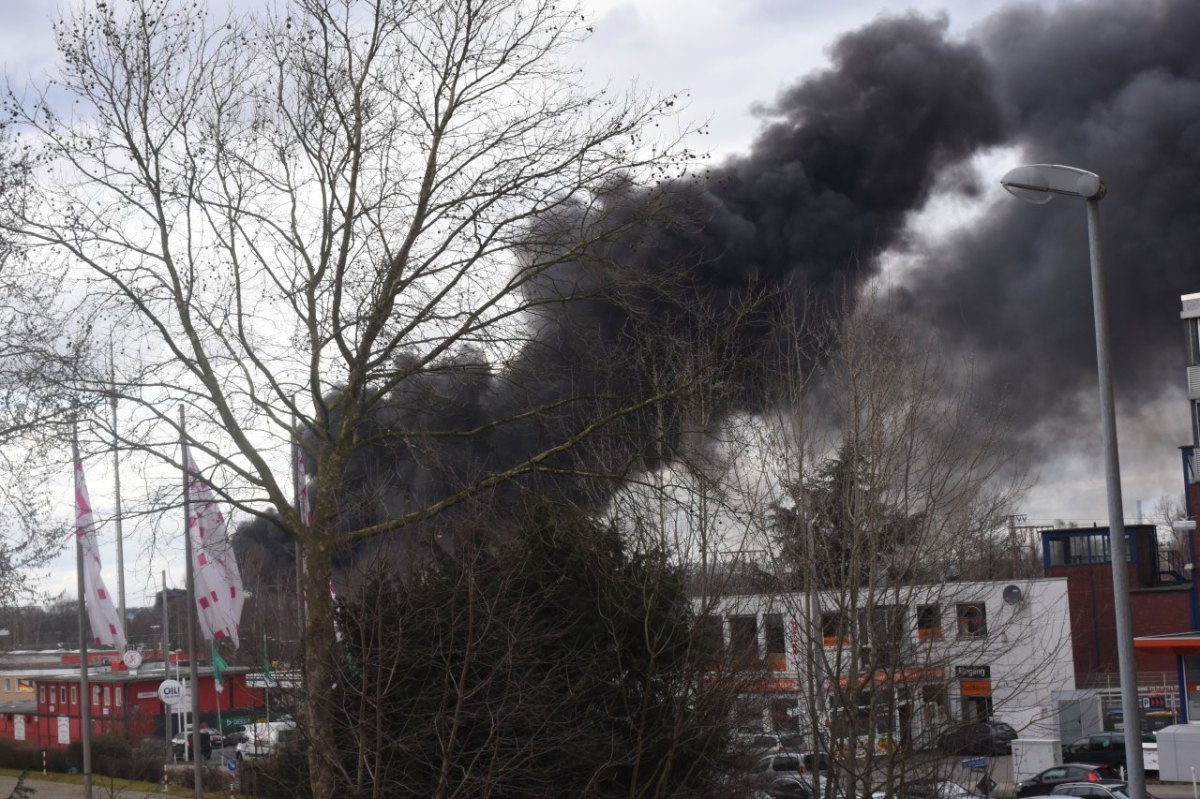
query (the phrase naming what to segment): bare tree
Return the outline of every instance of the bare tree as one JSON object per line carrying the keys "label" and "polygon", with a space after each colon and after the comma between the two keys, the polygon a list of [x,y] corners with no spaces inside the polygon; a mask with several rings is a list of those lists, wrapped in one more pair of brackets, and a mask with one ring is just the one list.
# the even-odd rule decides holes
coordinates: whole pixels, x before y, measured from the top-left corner
{"label": "bare tree", "polygon": [[[1014,575],[986,564],[987,552],[1007,552],[1005,520],[1015,492],[999,402],[992,416],[972,410],[987,406],[971,399],[969,377],[942,361],[914,329],[899,324],[884,302],[870,300],[829,327],[836,332],[814,352],[795,351],[793,371],[782,381],[774,414],[765,418],[756,452],[772,479],[750,486],[742,501],[764,520],[766,557],[761,567],[776,583],[751,600],[724,600],[724,614],[771,623],[788,634],[797,692],[778,691],[779,711],[795,700],[795,720],[773,711],[773,724],[790,724],[831,760],[845,790],[898,789],[905,781],[933,775],[938,761],[921,753],[956,722],[1011,717],[1019,726],[1054,725],[1041,704],[1060,680],[1072,680],[1065,596],[1024,580],[1013,580],[1022,597],[1038,596],[1021,614],[1001,600],[996,583],[971,582]],[[1016,650],[1030,652],[1026,663],[1010,662]],[[1027,608],[1040,604],[1045,614],[1035,619]],[[978,694],[958,696],[964,684]]]}
{"label": "bare tree", "polygon": [[[604,245],[654,212],[654,201],[626,202],[633,186],[679,172],[689,158],[676,144],[688,131],[655,139],[650,132],[670,129],[676,98],[584,89],[563,55],[586,31],[576,9],[544,0],[427,1],[301,0],[278,14],[213,21],[190,5],[133,0],[86,8],[55,26],[62,72],[42,90],[10,90],[6,111],[37,144],[30,157],[36,192],[3,228],[33,249],[42,269],[60,268],[69,291],[87,294],[107,333],[120,340],[114,376],[61,379],[59,388],[80,397],[117,393],[127,413],[120,446],[163,464],[180,465],[171,443],[182,435],[227,498],[249,514],[265,514],[303,551],[307,610],[304,675],[313,699],[301,708],[315,796],[344,795],[329,702],[316,701],[337,676],[330,578],[353,582],[360,564],[382,558],[401,569],[419,556],[424,538],[413,527],[482,492],[502,492],[519,477],[542,486],[571,471],[599,480],[625,472],[641,451],[631,444],[604,462],[577,453],[583,441],[640,414],[680,385],[647,393],[642,382],[574,368],[598,350],[619,361],[632,310],[613,298],[613,285],[645,277],[623,275]],[[315,481],[308,522],[292,496],[290,446],[296,429],[303,430],[303,457]],[[564,306],[579,300],[608,311],[566,331]]]}
{"label": "bare tree", "polygon": [[[14,236],[0,231],[0,482],[0,605],[31,597],[35,572],[69,540],[67,528],[47,512],[49,473],[60,465],[51,455],[57,450],[62,422],[72,415],[72,404],[54,389],[68,376],[75,374],[89,347],[86,318],[72,314],[70,301],[56,297],[54,275],[34,264]],[[0,219],[9,220],[20,216],[28,203],[29,153],[10,138],[8,124],[0,124]]]}

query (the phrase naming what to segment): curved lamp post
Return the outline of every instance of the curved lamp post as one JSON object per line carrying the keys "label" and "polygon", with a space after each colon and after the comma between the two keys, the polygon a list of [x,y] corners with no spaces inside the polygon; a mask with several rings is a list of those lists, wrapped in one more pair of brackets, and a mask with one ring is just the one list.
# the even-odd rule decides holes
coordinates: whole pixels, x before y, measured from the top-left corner
{"label": "curved lamp post", "polygon": [[1145,784],[1127,566],[1128,550],[1124,525],[1115,416],[1108,341],[1107,308],[1099,230],[1099,201],[1106,195],[1106,188],[1099,175],[1069,166],[1037,164],[1017,167],[1003,177],[1000,182],[1009,192],[1021,199],[1036,204],[1048,203],[1056,194],[1086,199],[1101,416],[1109,521],[1109,534],[1119,670],[1129,788],[1132,799],[1146,799]]}

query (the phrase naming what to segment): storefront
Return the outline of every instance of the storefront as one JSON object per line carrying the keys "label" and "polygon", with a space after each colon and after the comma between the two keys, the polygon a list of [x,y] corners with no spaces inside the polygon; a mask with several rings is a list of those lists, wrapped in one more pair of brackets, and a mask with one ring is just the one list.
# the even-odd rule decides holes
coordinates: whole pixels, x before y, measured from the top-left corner
{"label": "storefront", "polygon": [[[1200,631],[1174,634],[1139,637],[1134,639],[1135,650],[1140,653],[1173,654],[1176,660],[1176,672],[1180,699],[1179,708],[1179,723],[1188,723],[1192,718],[1200,722],[1200,668],[1195,667],[1200,660]],[[1189,662],[1194,665],[1189,668]]]}

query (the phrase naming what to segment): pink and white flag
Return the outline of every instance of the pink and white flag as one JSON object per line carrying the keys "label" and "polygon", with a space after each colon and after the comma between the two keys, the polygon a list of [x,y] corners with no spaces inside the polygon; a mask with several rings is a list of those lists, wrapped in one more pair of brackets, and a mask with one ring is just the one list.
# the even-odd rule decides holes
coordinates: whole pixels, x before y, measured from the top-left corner
{"label": "pink and white flag", "polygon": [[124,649],[126,639],[118,612],[111,595],[106,588],[101,575],[101,565],[92,509],[84,477],[81,460],[76,459],[74,466],[76,513],[76,536],[81,549],[84,590],[85,595],[84,602],[95,644]]}
{"label": "pink and white flag", "polygon": [[238,648],[240,618],[244,601],[244,590],[240,573],[228,535],[226,521],[217,504],[211,488],[200,476],[189,454],[185,452],[185,467],[188,477],[188,498],[189,502],[188,533],[191,539],[193,563],[193,577],[198,615],[202,632],[207,640],[228,639]]}

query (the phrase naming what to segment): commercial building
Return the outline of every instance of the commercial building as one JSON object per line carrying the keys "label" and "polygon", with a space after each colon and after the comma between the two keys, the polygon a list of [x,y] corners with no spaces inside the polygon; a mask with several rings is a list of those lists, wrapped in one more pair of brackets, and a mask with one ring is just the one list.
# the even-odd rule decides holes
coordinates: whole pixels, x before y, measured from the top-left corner
{"label": "commercial building", "polygon": [[[146,652],[147,661],[134,670],[126,667],[117,651],[89,652],[89,697],[82,696],[78,652],[38,653],[17,653],[40,656],[40,665],[33,665],[28,658],[6,657],[0,668],[0,679],[18,679],[28,686],[29,698],[7,702],[0,709],[0,739],[21,741],[45,748],[62,748],[81,738],[82,701],[88,701],[93,734],[117,734],[137,746],[146,738],[164,739],[181,728],[181,720],[159,698],[158,687],[165,680],[187,675],[186,655],[173,652],[165,666],[158,652]],[[211,667],[198,668],[201,723],[216,728],[218,712],[225,727],[249,723],[263,714],[265,696],[259,675],[244,667],[231,667],[222,673],[222,692],[216,692]],[[173,709],[177,712],[191,707],[186,702]]]}
{"label": "commercial building", "polygon": [[[950,722],[961,719],[1004,720],[1029,737],[1058,737],[1058,693],[1075,689],[1066,579],[1057,578],[1020,581],[962,582],[898,586],[850,601],[831,592],[725,595],[702,608],[715,667],[757,675],[745,683],[736,721],[744,730],[797,730],[814,711],[821,725],[837,738],[839,730],[872,728],[876,739],[920,745],[931,740]],[[857,708],[869,708],[878,718],[856,718]],[[857,699],[886,692],[887,702]]]}

